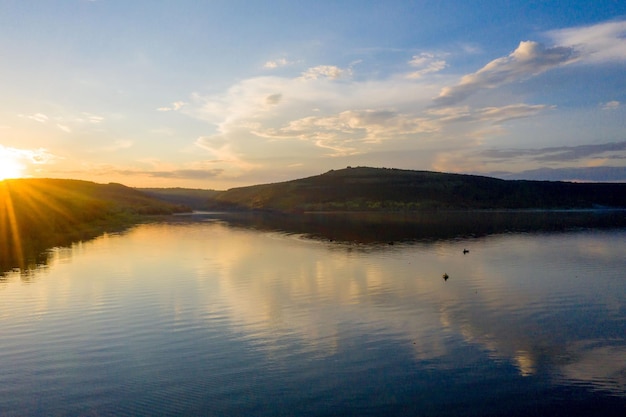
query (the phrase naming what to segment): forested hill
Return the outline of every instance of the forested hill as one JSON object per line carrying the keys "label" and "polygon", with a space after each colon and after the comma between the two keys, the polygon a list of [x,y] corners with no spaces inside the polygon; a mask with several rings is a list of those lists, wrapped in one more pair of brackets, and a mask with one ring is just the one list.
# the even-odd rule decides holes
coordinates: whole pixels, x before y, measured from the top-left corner
{"label": "forested hill", "polygon": [[195,210],[207,210],[208,201],[214,197],[219,192],[214,190],[179,188],[138,188],[137,190],[145,194],[155,198],[175,204],[187,206]]}
{"label": "forested hill", "polygon": [[610,207],[626,208],[626,183],[577,183],[563,182],[504,180],[481,176],[381,168],[351,167],[339,170],[332,170],[320,175],[285,182],[236,188],[217,193],[210,201],[211,209],[255,209],[293,212],[331,210],[417,210],[440,209],[556,209]]}
{"label": "forested hill", "polygon": [[17,266],[30,256],[47,247],[68,244],[74,240],[92,237],[104,231],[118,228],[138,220],[140,215],[167,214],[189,210],[184,207],[161,201],[121,184],[99,184],[85,181],[57,179],[15,179],[0,181],[0,272],[8,267]]}

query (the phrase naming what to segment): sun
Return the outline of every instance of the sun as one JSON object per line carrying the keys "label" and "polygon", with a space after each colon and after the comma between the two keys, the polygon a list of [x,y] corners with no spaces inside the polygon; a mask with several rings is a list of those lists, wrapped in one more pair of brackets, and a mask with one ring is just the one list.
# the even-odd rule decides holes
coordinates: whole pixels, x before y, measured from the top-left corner
{"label": "sun", "polygon": [[10,154],[11,153],[3,152],[0,148],[0,181],[11,178],[20,178],[23,174],[24,167],[18,160],[15,156]]}

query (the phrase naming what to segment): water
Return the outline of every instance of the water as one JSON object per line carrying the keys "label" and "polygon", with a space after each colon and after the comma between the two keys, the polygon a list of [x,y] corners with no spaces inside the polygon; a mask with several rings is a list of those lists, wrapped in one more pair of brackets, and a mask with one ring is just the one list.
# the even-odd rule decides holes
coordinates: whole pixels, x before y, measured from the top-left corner
{"label": "water", "polygon": [[312,229],[287,231],[255,220],[253,229],[231,219],[227,222],[209,216],[138,226],[124,232],[52,250],[44,265],[25,271],[7,271],[0,279],[0,416],[130,416],[145,415],[312,416],[415,415],[436,416],[537,415],[623,415],[626,403],[626,229],[540,231],[419,238],[373,239],[369,233],[349,234],[326,218],[327,234],[316,222]]}

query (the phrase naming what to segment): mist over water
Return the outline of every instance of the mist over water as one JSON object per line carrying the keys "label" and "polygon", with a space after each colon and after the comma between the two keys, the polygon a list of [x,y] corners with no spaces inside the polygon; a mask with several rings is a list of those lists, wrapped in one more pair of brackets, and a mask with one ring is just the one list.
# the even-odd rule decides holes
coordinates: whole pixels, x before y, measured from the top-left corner
{"label": "mist over water", "polygon": [[343,219],[324,217],[279,225],[275,218],[236,219],[205,215],[146,225],[50,251],[45,263],[28,271],[6,271],[0,279],[0,415],[477,415],[622,415],[626,402],[626,230],[622,228],[535,228],[497,233],[448,233],[415,235],[417,220],[384,227],[379,218],[360,222],[360,232]]}

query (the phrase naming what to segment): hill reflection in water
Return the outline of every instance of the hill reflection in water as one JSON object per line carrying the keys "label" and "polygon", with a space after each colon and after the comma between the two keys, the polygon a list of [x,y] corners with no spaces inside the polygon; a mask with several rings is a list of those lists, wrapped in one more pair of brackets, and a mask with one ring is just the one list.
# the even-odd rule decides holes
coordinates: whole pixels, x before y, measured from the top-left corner
{"label": "hill reflection in water", "polygon": [[[626,227],[626,210],[579,210],[575,211],[453,211],[392,213],[370,212],[334,212],[291,214],[260,212],[242,212],[198,213],[175,216],[169,219],[175,221],[195,220],[204,217],[222,219],[232,226],[303,235],[314,239],[361,244],[385,244],[415,241],[429,241],[484,236],[493,234],[547,231],[562,231],[580,229],[597,229]],[[67,247],[77,242],[90,240],[98,236],[101,232],[89,231],[71,235],[61,233],[51,234],[42,230],[35,239],[30,239],[20,242],[20,247],[15,247],[15,243],[2,242],[0,249],[0,277],[7,272],[17,270],[25,272],[47,264],[50,256],[49,249],[56,247]]]}
{"label": "hill reflection in water", "polygon": [[232,225],[270,231],[281,231],[325,240],[356,243],[361,244],[443,240],[464,237],[476,237],[494,234],[548,231],[563,231],[581,229],[598,229],[626,227],[626,210],[602,210],[538,211],[449,211],[389,213],[373,212],[334,212],[291,214],[256,212],[238,212],[212,213],[207,215],[225,220]]}

